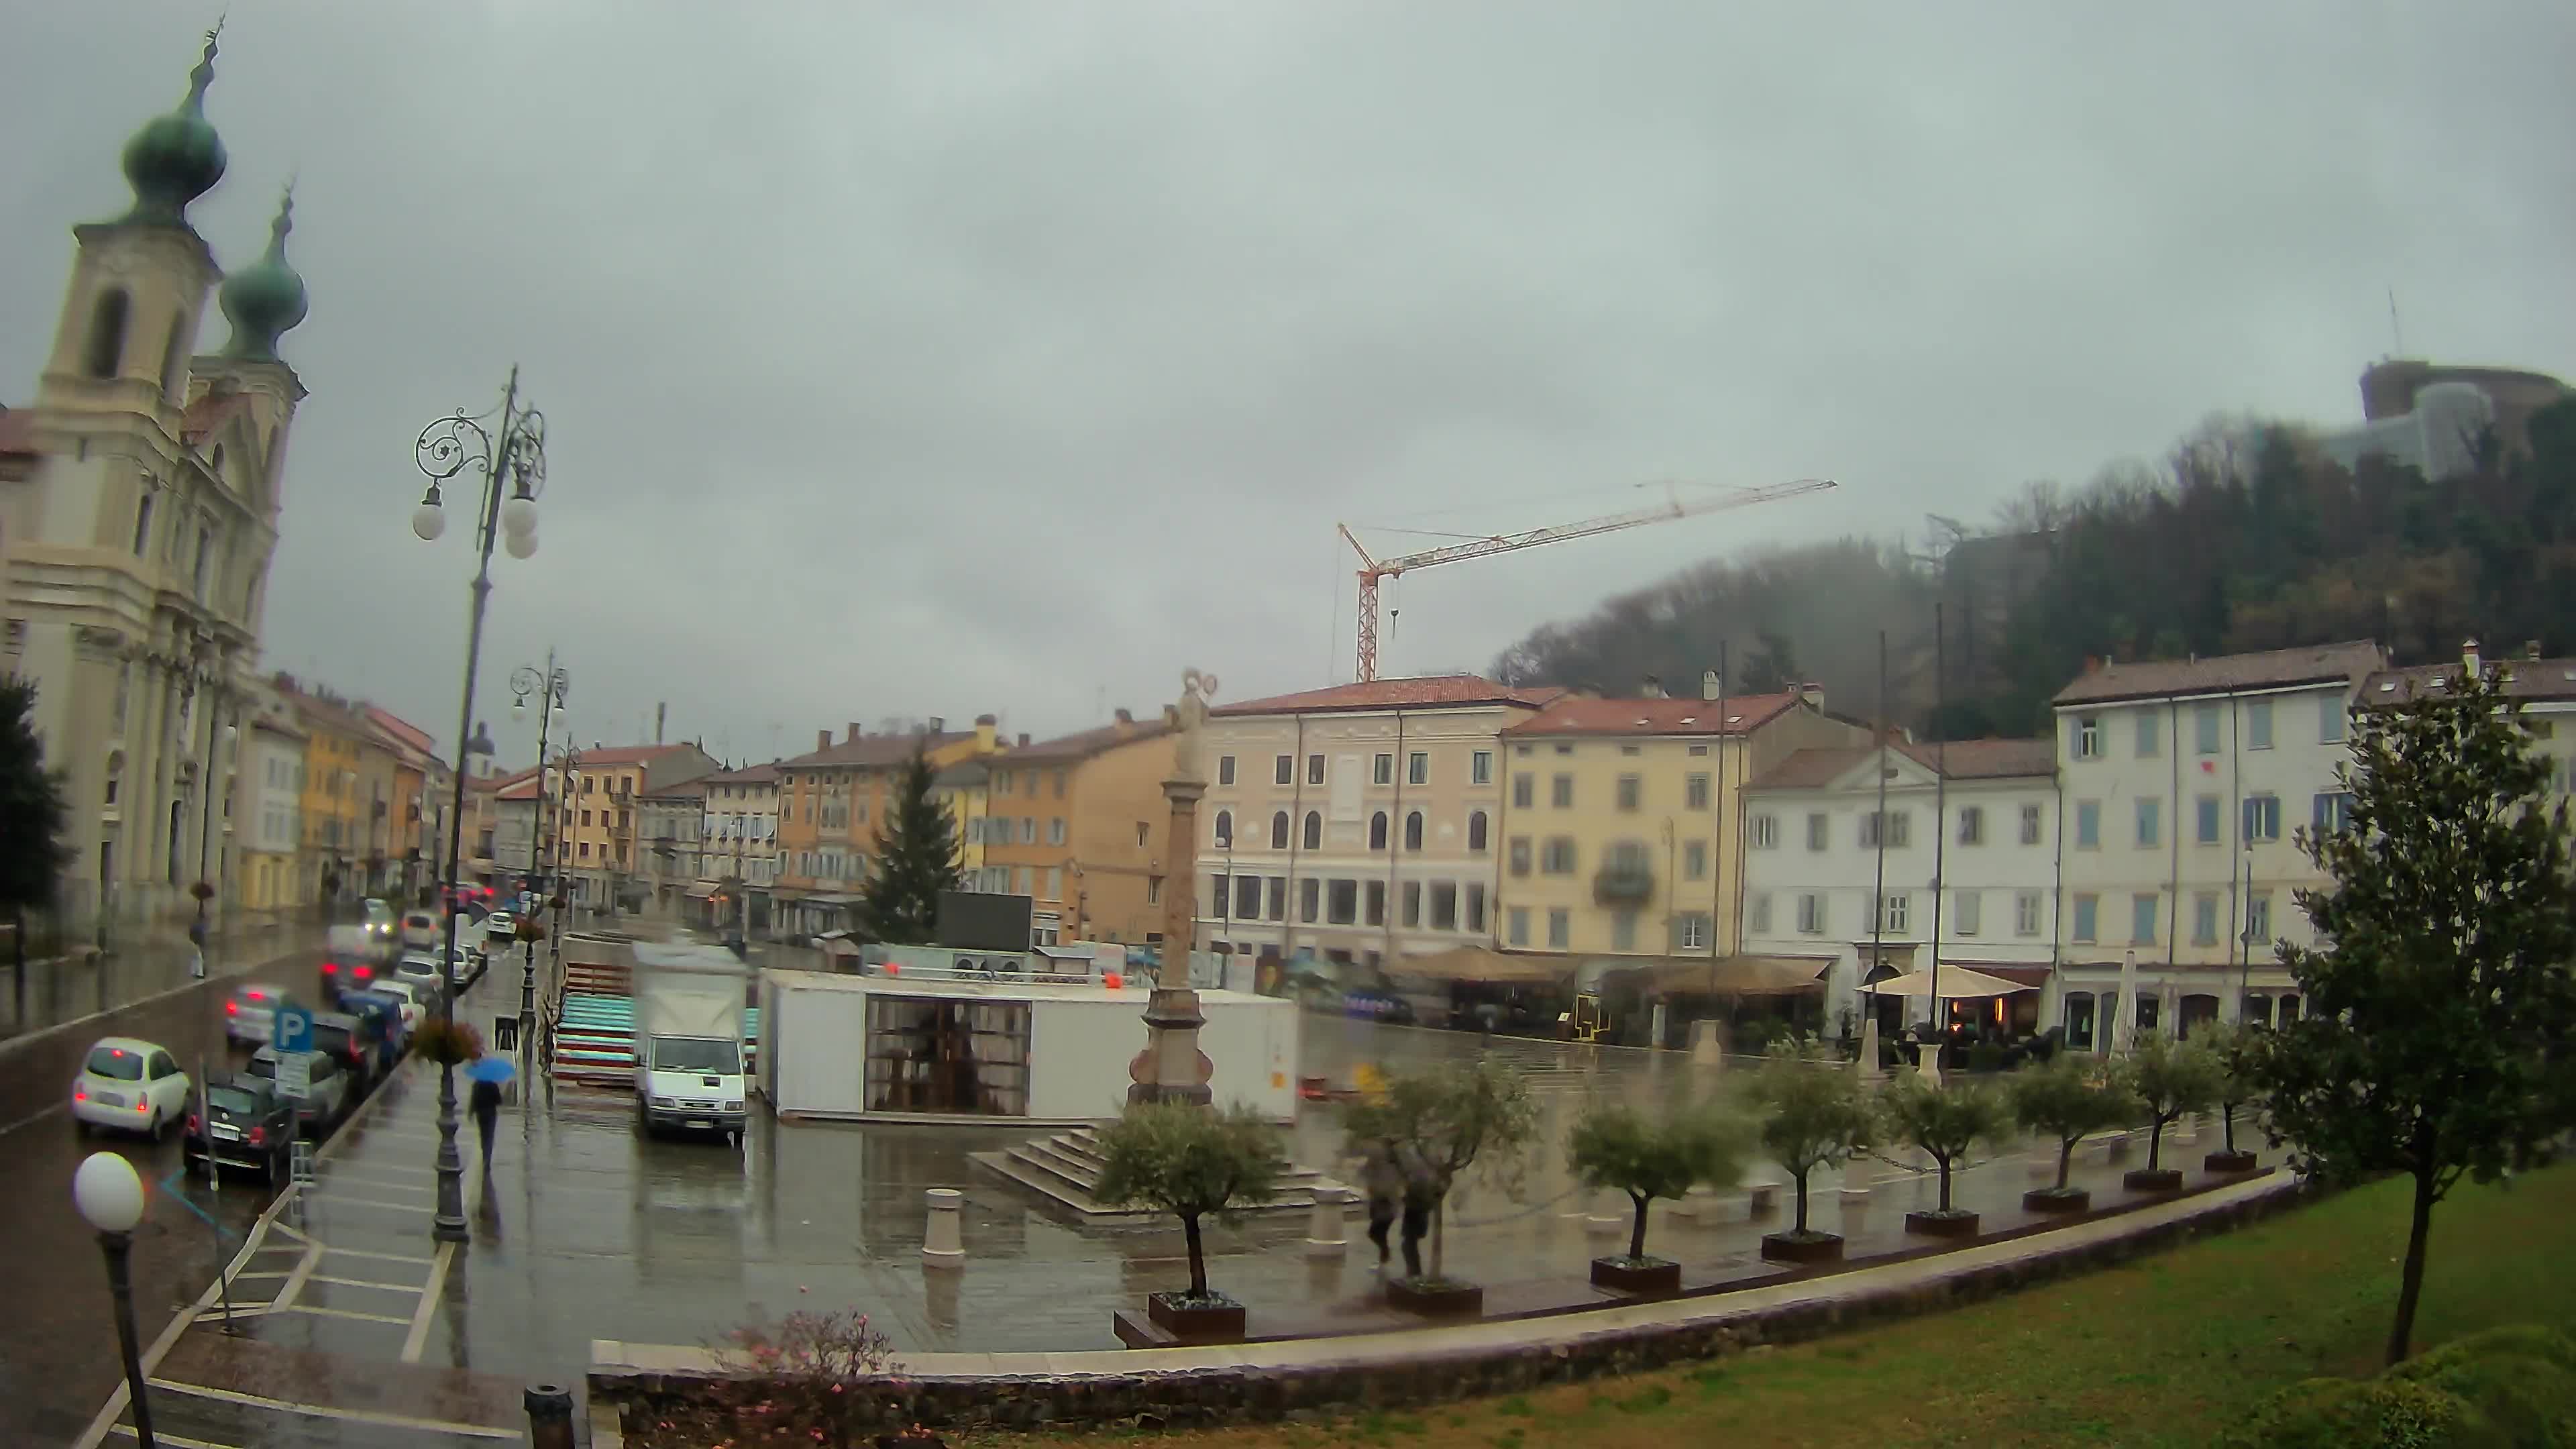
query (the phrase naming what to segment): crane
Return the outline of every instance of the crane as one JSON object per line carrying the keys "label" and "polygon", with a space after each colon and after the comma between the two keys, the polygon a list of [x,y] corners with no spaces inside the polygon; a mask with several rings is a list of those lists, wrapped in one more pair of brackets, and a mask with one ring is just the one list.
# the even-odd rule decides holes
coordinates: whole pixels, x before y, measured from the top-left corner
{"label": "crane", "polygon": [[1803,479],[1790,482],[1737,490],[1718,496],[1685,503],[1668,483],[1668,501],[1652,507],[1511,534],[1484,537],[1383,560],[1372,557],[1345,522],[1336,527],[1360,558],[1357,631],[1358,679],[1363,683],[1377,679],[1380,583],[1416,569],[1477,558],[1833,489],[1838,485],[1832,479]]}

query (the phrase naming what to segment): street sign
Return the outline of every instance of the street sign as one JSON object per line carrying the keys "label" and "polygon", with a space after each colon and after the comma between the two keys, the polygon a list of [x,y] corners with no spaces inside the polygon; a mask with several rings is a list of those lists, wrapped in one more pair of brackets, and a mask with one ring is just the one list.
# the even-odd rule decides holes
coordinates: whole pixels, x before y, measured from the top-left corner
{"label": "street sign", "polygon": [[280,1003],[273,1013],[272,1044],[282,1057],[311,1051],[313,1018],[310,1010],[289,1001]]}
{"label": "street sign", "polygon": [[314,1052],[282,1052],[279,1057],[276,1083],[281,1096],[292,1101],[302,1101],[308,1098],[310,1090],[310,1071]]}

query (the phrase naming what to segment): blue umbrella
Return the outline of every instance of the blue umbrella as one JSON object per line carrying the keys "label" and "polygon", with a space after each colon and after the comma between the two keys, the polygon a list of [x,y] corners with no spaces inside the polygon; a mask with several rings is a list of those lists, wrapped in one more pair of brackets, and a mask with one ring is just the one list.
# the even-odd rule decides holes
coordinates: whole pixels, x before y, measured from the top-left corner
{"label": "blue umbrella", "polygon": [[515,1076],[515,1068],[508,1060],[495,1056],[485,1056],[476,1059],[467,1066],[466,1074],[469,1080],[480,1082],[506,1083]]}

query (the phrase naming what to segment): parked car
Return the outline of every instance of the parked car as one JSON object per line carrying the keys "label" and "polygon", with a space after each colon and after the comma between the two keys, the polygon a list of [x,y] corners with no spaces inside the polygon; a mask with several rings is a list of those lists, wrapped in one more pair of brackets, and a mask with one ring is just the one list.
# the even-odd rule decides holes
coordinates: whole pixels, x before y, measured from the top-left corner
{"label": "parked car", "polygon": [[380,998],[395,1006],[398,1014],[397,1028],[402,1037],[407,1037],[417,1029],[422,1019],[433,1010],[440,991],[434,983],[424,985],[406,977],[398,976],[392,979],[377,982],[364,994],[369,997]]}
{"label": "parked car", "polygon": [[344,993],[341,1004],[345,1014],[327,1014],[316,1017],[315,1040],[317,1049],[331,1050],[348,1062],[353,1076],[351,1098],[358,1099],[387,1077],[409,1043],[410,1032],[403,1022],[404,999],[380,985],[367,991]]}
{"label": "parked car", "polygon": [[370,961],[336,954],[326,958],[320,967],[325,991],[334,1004],[343,990],[363,990],[380,975],[379,967]]}
{"label": "parked car", "polygon": [[296,1128],[294,1106],[276,1093],[271,1082],[242,1073],[215,1073],[198,1094],[198,1102],[184,1120],[183,1157],[191,1172],[211,1159],[218,1173],[229,1166],[257,1172],[271,1185],[287,1176]]}
{"label": "parked car", "polygon": [[228,995],[225,1006],[225,1031],[229,1042],[253,1046],[264,1045],[271,1040],[275,1009],[287,997],[284,988],[269,984],[244,984],[234,988]]}
{"label": "parked car", "polygon": [[[435,953],[407,952],[394,964],[389,979],[409,982],[425,990],[434,991],[441,989],[443,982],[442,971]],[[460,975],[458,979],[461,987],[465,979]]]}
{"label": "parked car", "polygon": [[79,1131],[103,1127],[157,1138],[185,1115],[191,1083],[168,1050],[154,1043],[127,1037],[108,1037],[94,1043],[73,1086],[72,1116]]}
{"label": "parked car", "polygon": [[[348,1049],[336,1051],[322,1049],[324,1023],[317,1018],[315,1029],[317,1048],[311,1061],[307,1095],[296,1107],[299,1129],[319,1131],[340,1120],[352,1102],[353,1077],[347,1067]],[[252,1075],[275,1083],[280,1071],[280,1056],[274,1047],[263,1047],[253,1054],[247,1069]],[[348,1036],[342,1027],[343,1041]]]}

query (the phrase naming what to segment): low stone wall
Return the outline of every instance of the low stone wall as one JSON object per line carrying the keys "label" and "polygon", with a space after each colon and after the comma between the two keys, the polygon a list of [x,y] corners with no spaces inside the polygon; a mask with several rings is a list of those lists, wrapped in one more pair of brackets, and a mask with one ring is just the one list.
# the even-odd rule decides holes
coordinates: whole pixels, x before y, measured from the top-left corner
{"label": "low stone wall", "polygon": [[[920,1423],[938,1429],[1219,1426],[1288,1419],[1303,1421],[1513,1392],[1722,1356],[1759,1345],[1795,1343],[1875,1322],[1936,1312],[2130,1259],[2268,1217],[2304,1201],[2311,1190],[2286,1174],[2269,1187],[2109,1235],[2052,1243],[2048,1233],[2025,1239],[2027,1250],[2001,1259],[1942,1265],[1937,1258],[1914,1260],[1918,1270],[1895,1281],[1873,1281],[1864,1262],[1848,1272],[1805,1280],[1794,1298],[1728,1307],[1723,1297],[1676,1301],[1680,1314],[1669,1321],[1588,1329],[1584,1322],[1624,1308],[1519,1321],[1520,1338],[1433,1348],[1434,1335],[1418,1332],[1328,1341],[1350,1347],[1346,1358],[1263,1364],[1261,1343],[1230,1349],[1242,1362],[1202,1367],[1077,1373],[1047,1372],[1048,1355],[992,1354],[997,1367],[1024,1359],[1030,1372],[896,1375],[882,1384],[880,1428]],[[589,1378],[590,1401],[632,1415],[709,1399],[710,1375],[701,1366],[656,1368],[612,1364],[595,1367]]]}

